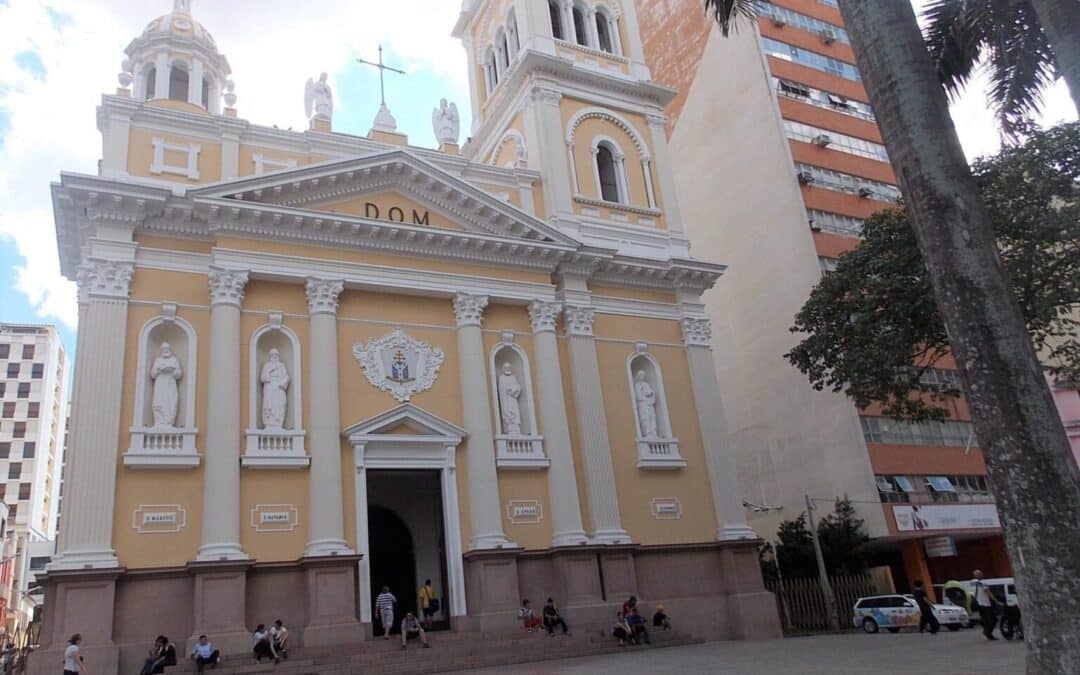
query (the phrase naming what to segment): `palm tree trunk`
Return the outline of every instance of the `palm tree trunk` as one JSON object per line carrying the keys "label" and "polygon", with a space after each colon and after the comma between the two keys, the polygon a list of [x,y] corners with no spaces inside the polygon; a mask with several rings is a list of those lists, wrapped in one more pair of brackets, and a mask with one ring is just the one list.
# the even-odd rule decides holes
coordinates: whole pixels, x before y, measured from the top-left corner
{"label": "palm tree trunk", "polygon": [[991,223],[965,160],[940,87],[909,2],[840,0],[840,6],[875,113],[900,182],[962,375],[1020,589],[1028,638],[1028,674],[1045,675],[1080,672],[1080,569],[1080,473],[995,246]]}
{"label": "palm tree trunk", "polygon": [[1080,0],[1030,0],[1042,26],[1053,49],[1058,68],[1068,87],[1075,106],[1080,113]]}

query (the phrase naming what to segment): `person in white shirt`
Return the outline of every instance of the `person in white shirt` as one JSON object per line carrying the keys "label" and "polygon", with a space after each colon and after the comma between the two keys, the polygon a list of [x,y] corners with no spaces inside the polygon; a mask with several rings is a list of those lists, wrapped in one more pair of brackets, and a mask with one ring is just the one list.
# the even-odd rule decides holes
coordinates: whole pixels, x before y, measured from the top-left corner
{"label": "person in white shirt", "polygon": [[270,634],[275,650],[282,659],[287,659],[288,636],[289,632],[283,624],[282,620],[277,619],[274,624],[269,630]]}
{"label": "person in white shirt", "polygon": [[393,608],[397,601],[395,596],[391,593],[388,586],[383,586],[381,593],[377,596],[376,603],[377,613],[383,627],[384,637],[387,641],[390,637],[390,632],[393,626],[393,621],[394,617]]}
{"label": "person in white shirt", "polygon": [[431,648],[427,640],[425,631],[418,620],[412,612],[408,612],[401,623],[401,629],[402,649],[407,649],[407,640],[419,638],[422,643],[424,648]]}
{"label": "person in white shirt", "polygon": [[973,572],[972,585],[974,589],[974,600],[979,615],[984,635],[989,641],[997,640],[993,634],[997,621],[997,615],[996,606],[1000,604],[997,599],[982,580],[984,574],[976,568]]}
{"label": "person in white shirt", "polygon": [[280,660],[271,640],[270,635],[264,624],[259,624],[256,628],[252,636],[253,646],[253,652],[257,662],[261,663],[263,658],[272,658],[276,665]]}
{"label": "person in white shirt", "polygon": [[85,667],[85,663],[81,654],[79,645],[82,639],[81,634],[76,633],[69,639],[69,644],[64,653],[64,675],[85,675],[89,672]]}
{"label": "person in white shirt", "polygon": [[204,634],[199,636],[198,640],[193,647],[191,655],[191,659],[196,662],[196,673],[202,673],[207,665],[217,665],[220,659],[220,655],[219,651],[214,649],[212,643],[208,640],[207,636]]}

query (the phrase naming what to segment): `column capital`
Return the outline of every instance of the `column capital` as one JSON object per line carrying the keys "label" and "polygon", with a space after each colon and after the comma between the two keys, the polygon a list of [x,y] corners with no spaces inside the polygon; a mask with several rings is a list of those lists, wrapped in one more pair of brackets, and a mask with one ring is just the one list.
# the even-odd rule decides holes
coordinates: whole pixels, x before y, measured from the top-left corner
{"label": "column capital", "polygon": [[647,121],[650,128],[658,130],[666,130],[667,119],[666,115],[651,113],[646,115]]}
{"label": "column capital", "polygon": [[246,285],[249,279],[249,271],[233,270],[215,267],[211,267],[208,274],[211,302],[211,306],[220,305],[232,305],[238,307],[243,303]]}
{"label": "column capital", "polygon": [[558,317],[562,310],[562,305],[558,302],[552,302],[540,300],[534,300],[528,306],[528,311],[532,327],[533,333],[548,332],[554,332],[555,330]]}
{"label": "column capital", "polygon": [[305,289],[310,315],[323,314],[337,314],[339,297],[344,289],[344,282],[340,280],[331,280],[309,277],[306,281]]}
{"label": "column capital", "polygon": [[79,266],[77,273],[77,282],[81,298],[100,297],[115,299],[128,299],[130,292],[130,283],[133,277],[134,269],[134,263],[96,259],[90,259]]}
{"label": "column capital", "polygon": [[712,330],[712,325],[711,320],[704,318],[696,318],[686,317],[682,319],[682,328],[684,343],[688,347],[704,347],[708,348],[711,346]]}
{"label": "column capital", "polygon": [[557,107],[563,97],[562,93],[555,89],[544,87],[537,87],[531,91],[530,97],[534,101]]}
{"label": "column capital", "polygon": [[488,304],[489,300],[488,296],[478,295],[472,295],[464,293],[457,293],[452,301],[458,327],[471,326],[482,326],[483,312]]}
{"label": "column capital", "polygon": [[595,318],[595,311],[592,307],[573,305],[566,305],[564,313],[565,325],[567,334],[573,336],[580,336],[593,337],[593,326]]}

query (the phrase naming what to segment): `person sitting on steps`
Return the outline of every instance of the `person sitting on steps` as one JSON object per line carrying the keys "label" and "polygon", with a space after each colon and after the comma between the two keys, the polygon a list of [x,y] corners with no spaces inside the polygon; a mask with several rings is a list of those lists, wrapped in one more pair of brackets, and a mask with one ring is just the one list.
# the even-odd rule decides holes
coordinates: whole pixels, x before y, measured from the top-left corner
{"label": "person sitting on steps", "polygon": [[564,635],[569,633],[568,625],[560,615],[555,605],[553,598],[549,597],[547,603],[543,609],[543,624],[549,636],[554,636],[554,629],[556,625],[561,625]]}
{"label": "person sitting on steps", "polygon": [[287,629],[284,625],[281,619],[276,619],[274,625],[269,628],[270,637],[275,650],[281,659],[287,659],[288,639],[289,633]]}
{"label": "person sitting on steps", "polygon": [[258,624],[252,636],[254,657],[260,664],[263,658],[272,658],[275,664],[279,663],[280,659],[274,647],[269,632],[266,628],[265,624]]}
{"label": "person sitting on steps", "polygon": [[530,632],[537,630],[541,623],[540,618],[536,616],[530,605],[530,602],[527,598],[522,600],[522,605],[518,612],[518,619],[524,629]]}
{"label": "person sitting on steps", "polygon": [[626,622],[621,611],[618,611],[616,616],[612,631],[612,635],[617,639],[620,647],[624,646],[626,642],[634,642],[632,631]]}
{"label": "person sitting on steps", "polygon": [[632,631],[633,637],[639,644],[643,642],[647,645],[651,643],[644,619],[639,612],[635,604],[631,610],[629,615],[626,620]]}
{"label": "person sitting on steps", "polygon": [[671,630],[672,626],[669,618],[663,605],[661,604],[656,606],[655,612],[653,616],[653,624],[654,628],[661,628],[666,631]]}
{"label": "person sitting on steps", "polygon": [[425,632],[420,623],[412,612],[408,612],[401,623],[402,650],[407,649],[407,640],[419,638],[422,643],[424,648],[431,648],[427,640]]}
{"label": "person sitting on steps", "polygon": [[190,657],[196,663],[196,673],[203,673],[206,666],[209,665],[216,666],[220,660],[220,654],[218,650],[215,650],[205,634],[199,636],[198,640],[194,646]]}

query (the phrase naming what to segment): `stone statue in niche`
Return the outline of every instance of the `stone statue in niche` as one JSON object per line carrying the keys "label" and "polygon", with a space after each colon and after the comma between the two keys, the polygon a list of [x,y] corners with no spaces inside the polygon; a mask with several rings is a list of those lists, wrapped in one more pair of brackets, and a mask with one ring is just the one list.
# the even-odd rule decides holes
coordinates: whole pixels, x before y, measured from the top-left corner
{"label": "stone statue in niche", "polygon": [[635,374],[634,392],[640,430],[641,438],[655,438],[659,437],[656,408],[657,399],[655,391],[646,378],[646,372],[639,370]]}
{"label": "stone statue in niche", "polygon": [[522,419],[519,401],[522,389],[519,381],[512,371],[512,366],[508,362],[503,364],[501,373],[498,378],[498,385],[500,409],[504,433],[508,435],[522,435]]}
{"label": "stone statue in niche", "polygon": [[279,351],[275,347],[269,351],[268,358],[261,371],[260,378],[262,385],[262,400],[261,415],[264,428],[271,429],[280,429],[284,428],[287,406],[287,392],[290,381],[290,377],[287,368],[281,360]]}
{"label": "stone statue in niche", "polygon": [[175,426],[179,400],[178,381],[183,377],[183,372],[180,362],[172,352],[170,344],[166,342],[161,342],[159,355],[153,362],[149,375],[153,379],[152,409],[154,428],[171,428]]}

